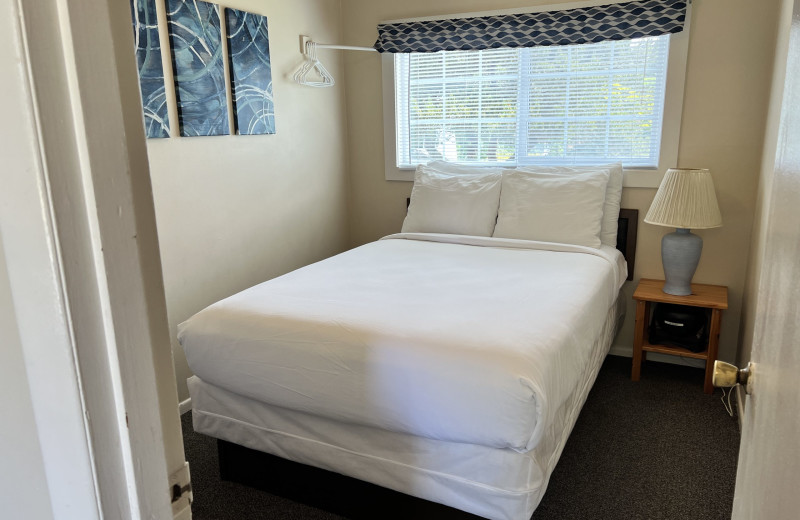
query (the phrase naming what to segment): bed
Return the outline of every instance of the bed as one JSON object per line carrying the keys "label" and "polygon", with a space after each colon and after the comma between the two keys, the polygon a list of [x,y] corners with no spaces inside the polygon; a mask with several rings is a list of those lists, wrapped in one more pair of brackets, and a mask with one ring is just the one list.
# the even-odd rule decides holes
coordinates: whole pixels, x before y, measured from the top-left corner
{"label": "bed", "polygon": [[[475,220],[477,201],[469,200],[464,214],[447,203],[464,204],[464,194],[427,206],[437,226],[424,211],[414,213],[415,195],[424,210],[425,194],[415,185],[409,215],[402,231],[253,287],[209,306],[179,326],[179,338],[194,376],[189,379],[194,430],[222,441],[348,476],[487,518],[528,519],[543,495],[549,478],[623,317],[624,306],[617,294],[632,269],[620,250],[635,251],[635,215],[617,209],[613,223],[615,244],[588,245],[514,237],[514,223],[503,222],[501,191],[488,195],[483,178],[469,188],[491,202],[485,219]],[[471,175],[458,172],[444,184],[472,184]],[[226,474],[254,469],[236,468],[223,458]],[[440,228],[447,218],[459,229]],[[590,233],[601,235],[599,222]],[[441,197],[441,185],[430,193]],[[517,218],[528,229],[530,220]]]}

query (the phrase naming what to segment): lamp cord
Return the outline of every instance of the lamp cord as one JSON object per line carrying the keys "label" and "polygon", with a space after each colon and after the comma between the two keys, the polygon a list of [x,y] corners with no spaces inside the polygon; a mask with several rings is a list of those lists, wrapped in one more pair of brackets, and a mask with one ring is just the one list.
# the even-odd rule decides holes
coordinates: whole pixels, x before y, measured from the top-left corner
{"label": "lamp cord", "polygon": [[[721,388],[723,395],[721,399],[722,403],[730,417],[734,417],[733,409],[731,403],[731,396],[735,387],[735,386],[730,388],[726,395],[726,393],[725,388]],[[726,401],[726,397],[727,395],[727,403]]]}

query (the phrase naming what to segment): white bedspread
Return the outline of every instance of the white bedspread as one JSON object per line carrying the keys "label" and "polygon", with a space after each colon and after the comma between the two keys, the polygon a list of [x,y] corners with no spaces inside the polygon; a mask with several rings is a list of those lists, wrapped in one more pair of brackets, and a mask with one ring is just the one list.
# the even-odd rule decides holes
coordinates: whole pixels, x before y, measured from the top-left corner
{"label": "white bedspread", "polygon": [[577,384],[593,343],[626,275],[622,254],[607,245],[600,249],[530,241],[428,234],[397,234],[360,247],[261,284],[212,305],[179,326],[179,338],[192,371],[204,381],[263,402],[330,418],[429,438],[525,451],[534,448],[551,417]]}

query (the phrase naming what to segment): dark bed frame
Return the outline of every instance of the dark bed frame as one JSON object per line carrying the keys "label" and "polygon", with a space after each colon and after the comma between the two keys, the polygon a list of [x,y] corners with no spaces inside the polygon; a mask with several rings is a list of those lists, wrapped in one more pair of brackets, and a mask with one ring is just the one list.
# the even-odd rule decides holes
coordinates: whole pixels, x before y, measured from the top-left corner
{"label": "dark bed frame", "polygon": [[426,500],[333,472],[295,462],[218,439],[219,468],[221,480],[242,484],[296,502],[351,519],[366,520],[393,519],[479,520],[481,517],[441,504]]}
{"label": "dark bed frame", "polygon": [[[218,439],[219,470],[221,480],[239,483],[300,503],[352,519],[399,518],[435,518],[439,520],[468,520],[482,518],[475,515],[450,507],[408,495],[340,474],[295,462]],[[633,279],[638,222],[638,209],[621,209],[618,224],[617,249],[622,252],[628,263],[628,281]]]}
{"label": "dark bed frame", "polygon": [[627,280],[633,280],[635,262],[638,226],[638,215],[639,211],[636,209],[620,209],[618,221],[617,243],[616,247],[624,256],[627,262],[628,272]]}

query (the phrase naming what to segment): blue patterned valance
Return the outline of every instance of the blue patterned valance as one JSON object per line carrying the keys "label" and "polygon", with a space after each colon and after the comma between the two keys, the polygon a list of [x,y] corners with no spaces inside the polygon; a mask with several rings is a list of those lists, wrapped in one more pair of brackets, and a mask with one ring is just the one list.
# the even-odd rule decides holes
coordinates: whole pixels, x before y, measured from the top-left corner
{"label": "blue patterned valance", "polygon": [[435,52],[445,50],[477,50],[502,47],[526,47],[593,43],[608,40],[620,40],[682,32],[684,25],[688,0],[639,0],[630,2],[557,11],[439,20],[382,24],[378,26],[379,37],[374,46],[380,52],[400,53],[417,52]]}

